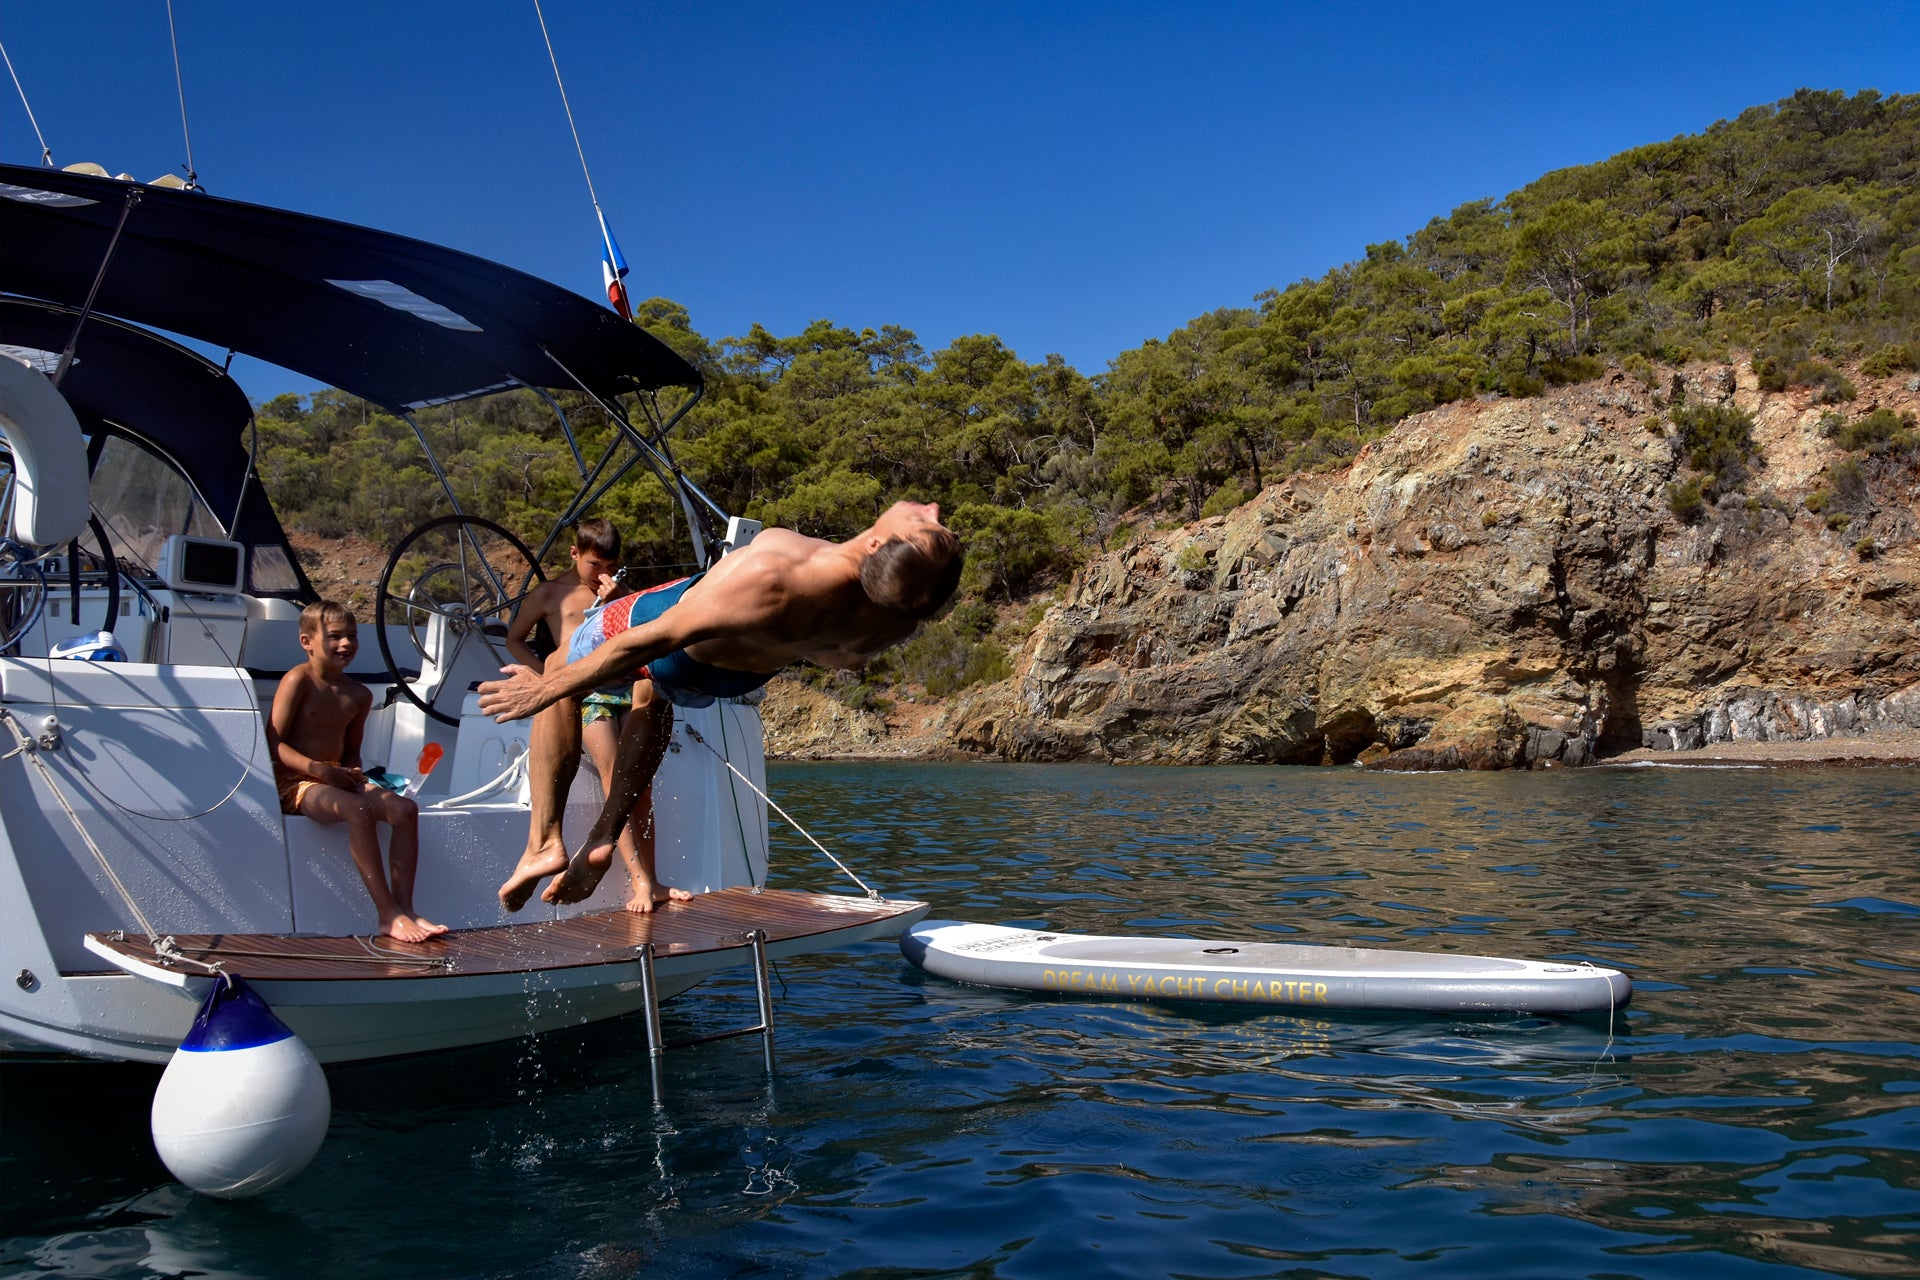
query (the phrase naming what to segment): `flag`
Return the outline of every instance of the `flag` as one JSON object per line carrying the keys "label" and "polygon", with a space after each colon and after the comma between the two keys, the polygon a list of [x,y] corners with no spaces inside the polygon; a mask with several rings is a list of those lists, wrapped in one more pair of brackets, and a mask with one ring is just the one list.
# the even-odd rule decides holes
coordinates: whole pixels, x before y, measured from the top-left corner
{"label": "flag", "polygon": [[610,304],[623,319],[631,321],[632,317],[631,305],[624,278],[628,273],[628,266],[612,234],[604,213],[597,210],[603,237],[603,281]]}

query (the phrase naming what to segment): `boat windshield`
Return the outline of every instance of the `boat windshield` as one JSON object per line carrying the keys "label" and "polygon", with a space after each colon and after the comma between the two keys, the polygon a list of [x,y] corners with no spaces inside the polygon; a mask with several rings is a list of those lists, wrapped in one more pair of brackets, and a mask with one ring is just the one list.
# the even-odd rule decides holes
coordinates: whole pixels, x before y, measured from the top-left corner
{"label": "boat windshield", "polygon": [[[114,552],[128,570],[152,577],[166,539],[174,533],[225,539],[229,533],[176,465],[132,439],[115,433],[105,439],[92,472],[90,494],[93,507],[112,541]],[[296,591],[300,584],[283,548],[276,546],[251,547],[248,582],[250,590],[264,593]]]}

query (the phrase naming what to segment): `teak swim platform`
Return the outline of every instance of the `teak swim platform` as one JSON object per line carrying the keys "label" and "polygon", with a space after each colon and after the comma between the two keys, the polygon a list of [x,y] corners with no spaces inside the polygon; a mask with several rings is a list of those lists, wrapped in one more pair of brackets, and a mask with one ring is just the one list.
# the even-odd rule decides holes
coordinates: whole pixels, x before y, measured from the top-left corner
{"label": "teak swim platform", "polygon": [[[484,1042],[504,1017],[529,1034],[644,1010],[655,1020],[662,994],[685,989],[726,968],[897,933],[929,912],[924,901],[736,887],[704,893],[642,915],[615,909],[556,920],[467,929],[414,945],[383,938],[260,934],[167,935],[156,940],[119,931],[87,935],[86,949],[127,973],[177,990],[182,1027],[208,986],[223,972],[245,978],[325,1062],[380,1057]],[[173,1045],[127,1046],[128,1056],[164,1061]]]}
{"label": "teak swim platform", "polygon": [[417,944],[383,938],[255,934],[170,935],[163,949],[143,937],[122,933],[88,934],[88,948],[118,965],[202,978],[213,968],[259,983],[405,980],[504,975],[634,962],[642,945],[651,942],[659,960],[732,950],[747,945],[747,930],[764,930],[770,955],[782,955],[781,943],[924,915],[926,903],[849,895],[735,888],[710,892],[639,915],[619,909],[562,919],[461,930]]}

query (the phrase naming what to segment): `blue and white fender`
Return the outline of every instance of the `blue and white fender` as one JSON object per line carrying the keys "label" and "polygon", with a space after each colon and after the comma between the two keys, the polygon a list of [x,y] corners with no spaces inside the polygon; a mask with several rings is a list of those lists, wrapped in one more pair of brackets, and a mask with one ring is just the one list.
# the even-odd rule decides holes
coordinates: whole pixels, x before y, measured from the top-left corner
{"label": "blue and white fender", "polygon": [[156,1150],[169,1171],[188,1187],[210,1196],[233,1199],[257,1195],[292,1179],[308,1165],[323,1141],[330,1121],[330,1093],[325,1076],[313,1053],[242,979],[223,975],[213,985],[190,1030],[164,1072],[152,1103],[151,1128]]}

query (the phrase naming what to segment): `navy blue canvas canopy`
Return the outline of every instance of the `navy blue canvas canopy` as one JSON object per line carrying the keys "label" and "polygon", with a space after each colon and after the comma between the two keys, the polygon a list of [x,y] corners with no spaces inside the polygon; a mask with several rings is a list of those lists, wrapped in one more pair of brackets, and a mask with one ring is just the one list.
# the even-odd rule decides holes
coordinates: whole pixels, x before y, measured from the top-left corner
{"label": "navy blue canvas canopy", "polygon": [[306,375],[394,411],[456,400],[519,382],[548,389],[583,386],[602,398],[668,386],[697,387],[700,375],[671,349],[602,305],[509,267],[402,236],[192,192],[36,167],[0,164],[0,289],[73,307],[83,306],[124,212],[128,215],[95,300],[96,311],[231,349]]}

